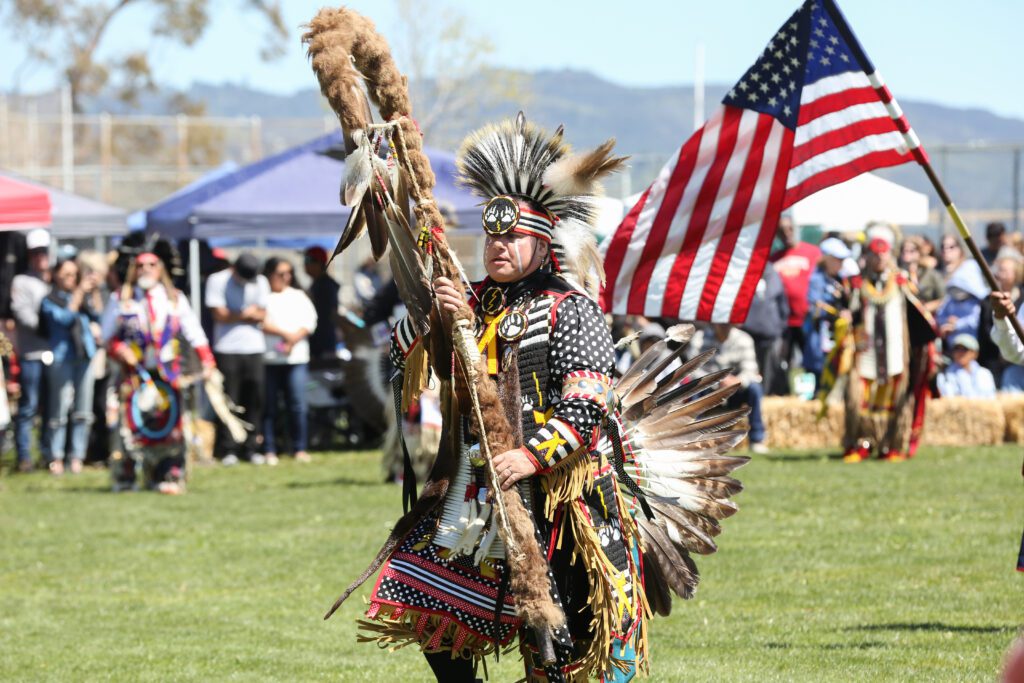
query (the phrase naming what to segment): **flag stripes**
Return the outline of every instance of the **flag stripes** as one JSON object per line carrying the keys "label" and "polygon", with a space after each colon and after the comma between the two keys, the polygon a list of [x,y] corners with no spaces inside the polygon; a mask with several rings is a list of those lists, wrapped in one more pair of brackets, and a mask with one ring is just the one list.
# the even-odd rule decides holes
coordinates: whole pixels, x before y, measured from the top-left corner
{"label": "flag stripes", "polygon": [[703,127],[686,142],[635,204],[605,247],[607,284],[601,299],[604,309],[613,313],[737,323],[744,322],[767,258],[780,211],[815,192],[870,170],[928,158],[895,99],[856,41],[832,0],[807,0],[783,27]]}

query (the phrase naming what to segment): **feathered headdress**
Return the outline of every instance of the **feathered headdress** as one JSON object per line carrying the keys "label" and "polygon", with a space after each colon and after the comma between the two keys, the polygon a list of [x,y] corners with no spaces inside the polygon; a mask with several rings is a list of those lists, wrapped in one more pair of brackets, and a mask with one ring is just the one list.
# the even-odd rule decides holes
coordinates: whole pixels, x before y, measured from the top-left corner
{"label": "feathered headdress", "polygon": [[[623,167],[626,157],[612,156],[614,140],[609,140],[589,153],[573,154],[569,145],[563,141],[563,129],[560,125],[552,135],[527,121],[522,111],[515,119],[488,125],[468,136],[457,157],[458,181],[487,202],[483,217],[484,227],[491,235],[515,231],[532,235],[550,242],[554,267],[590,295],[596,297],[604,276],[593,230],[599,211],[597,198],[604,193],[599,180]],[[520,208],[514,199],[526,199],[542,209],[542,213]]]}

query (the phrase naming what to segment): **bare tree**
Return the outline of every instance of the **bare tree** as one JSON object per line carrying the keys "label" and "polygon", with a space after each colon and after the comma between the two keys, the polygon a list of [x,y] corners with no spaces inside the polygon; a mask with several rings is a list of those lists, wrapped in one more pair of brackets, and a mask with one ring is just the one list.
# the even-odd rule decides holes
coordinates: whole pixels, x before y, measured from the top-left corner
{"label": "bare tree", "polygon": [[[26,46],[29,60],[59,69],[70,87],[74,112],[81,112],[83,98],[111,88],[125,104],[135,105],[143,92],[155,89],[151,65],[145,51],[132,52],[107,59],[100,59],[97,55],[112,21],[129,7],[147,6],[155,11],[150,29],[151,36],[189,46],[197,42],[209,25],[212,0],[8,0],[0,4],[0,18],[14,40]],[[261,58],[270,59],[282,54],[288,33],[282,17],[280,0],[237,0],[243,10],[254,12],[266,21],[268,29]]]}
{"label": "bare tree", "polygon": [[522,102],[526,99],[521,75],[510,71],[490,68],[488,60],[496,48],[483,29],[471,26],[465,15],[444,4],[419,0],[394,0],[400,19],[392,45],[401,68],[409,78],[409,86],[418,124],[429,141],[438,146],[451,147],[458,143],[485,105],[512,100]]}

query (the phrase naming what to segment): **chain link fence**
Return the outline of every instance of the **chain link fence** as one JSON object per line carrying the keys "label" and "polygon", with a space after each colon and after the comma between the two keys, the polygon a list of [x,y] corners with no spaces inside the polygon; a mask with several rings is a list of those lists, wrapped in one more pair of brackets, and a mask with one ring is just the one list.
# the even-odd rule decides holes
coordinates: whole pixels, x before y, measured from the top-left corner
{"label": "chain link fence", "polygon": [[[19,101],[15,106],[0,95],[0,168],[91,198],[132,210],[149,206],[229,160],[243,165],[337,129],[337,120],[329,114],[321,118],[262,118],[258,117],[74,115],[60,113],[60,107],[39,107],[34,100]],[[987,221],[1003,221],[1013,230],[1024,229],[1024,213],[1021,208],[1021,166],[1022,144],[937,145],[928,147],[936,170],[971,227],[980,229]],[[628,170],[608,183],[608,195],[623,198],[639,193],[650,184],[677,147],[675,142],[668,152],[632,154]],[[929,195],[932,209],[929,232],[954,230],[920,168],[910,165],[878,171],[880,176]]]}

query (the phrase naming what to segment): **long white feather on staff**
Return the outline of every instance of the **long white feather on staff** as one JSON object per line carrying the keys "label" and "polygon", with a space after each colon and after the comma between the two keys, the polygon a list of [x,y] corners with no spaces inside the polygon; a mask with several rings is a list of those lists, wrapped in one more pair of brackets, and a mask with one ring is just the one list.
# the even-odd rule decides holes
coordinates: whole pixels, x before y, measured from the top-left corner
{"label": "long white feather on staff", "polygon": [[238,443],[245,442],[248,432],[254,429],[253,425],[239,418],[237,413],[243,410],[234,404],[224,390],[224,376],[220,371],[215,369],[210,378],[204,381],[204,387],[212,408],[218,417],[229,431],[233,440]]}

